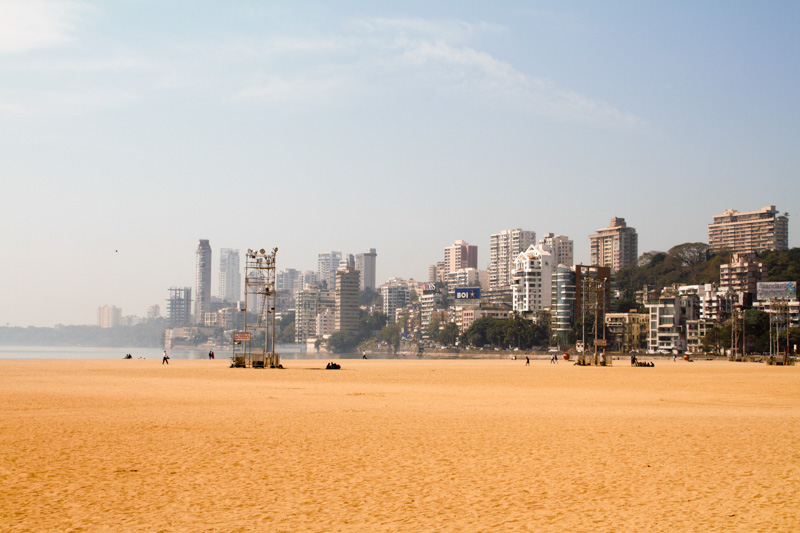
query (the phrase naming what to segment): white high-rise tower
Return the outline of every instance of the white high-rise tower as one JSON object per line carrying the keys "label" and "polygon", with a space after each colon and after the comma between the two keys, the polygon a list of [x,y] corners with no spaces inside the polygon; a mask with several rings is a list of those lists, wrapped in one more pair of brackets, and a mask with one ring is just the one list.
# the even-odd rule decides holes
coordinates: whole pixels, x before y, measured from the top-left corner
{"label": "white high-rise tower", "polygon": [[219,297],[221,301],[232,303],[238,302],[242,299],[241,274],[239,256],[239,251],[234,249],[226,248],[222,248],[220,252],[219,291]]}

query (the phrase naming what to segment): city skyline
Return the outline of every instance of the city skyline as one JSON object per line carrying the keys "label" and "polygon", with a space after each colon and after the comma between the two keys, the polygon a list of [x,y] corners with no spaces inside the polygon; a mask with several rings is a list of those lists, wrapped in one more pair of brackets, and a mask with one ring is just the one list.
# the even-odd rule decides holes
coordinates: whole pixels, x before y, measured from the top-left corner
{"label": "city skyline", "polygon": [[143,315],[153,303],[164,308],[168,287],[195,287],[194,248],[199,239],[209,239],[214,250],[278,247],[277,269],[313,270],[319,251],[378,249],[377,280],[399,277],[426,280],[428,265],[440,260],[443,248],[460,239],[478,247],[478,269],[488,266],[490,235],[511,227],[565,236],[574,241],[574,263],[589,263],[589,235],[617,216],[637,230],[639,254],[688,242],[708,242],[707,225],[727,208],[745,212],[771,204],[789,216],[789,248],[800,245],[794,206],[799,197],[800,106],[795,95],[800,73],[786,66],[799,63],[799,4],[703,3],[568,5],[559,2],[455,3],[406,3],[354,2],[342,7],[307,1],[280,6],[244,1],[202,5],[43,0],[8,0],[0,5],[0,116],[6,204],[0,212],[0,245],[10,259],[0,264],[4,295],[0,325],[95,324],[98,306],[114,305],[127,314]]}

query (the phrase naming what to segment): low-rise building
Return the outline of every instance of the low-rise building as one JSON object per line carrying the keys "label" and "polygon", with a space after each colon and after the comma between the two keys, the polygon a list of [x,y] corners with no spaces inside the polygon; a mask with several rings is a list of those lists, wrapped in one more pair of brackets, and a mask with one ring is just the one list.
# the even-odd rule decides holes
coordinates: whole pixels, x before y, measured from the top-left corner
{"label": "low-rise building", "polygon": [[511,307],[499,305],[485,304],[477,307],[461,308],[460,313],[460,319],[458,316],[454,321],[459,327],[459,331],[463,333],[477,320],[483,318],[491,318],[505,320],[511,316],[512,311]]}
{"label": "low-rise building", "polygon": [[650,316],[646,313],[630,312],[628,313],[608,313],[605,315],[606,337],[608,341],[609,348],[615,351],[629,352],[630,351],[647,349],[647,342],[649,334],[649,324]]}
{"label": "low-rise building", "polygon": [[703,352],[702,341],[709,331],[718,325],[718,322],[714,320],[700,319],[696,320],[686,320],[686,337],[687,351],[692,354],[701,353]]}
{"label": "low-rise building", "polygon": [[731,294],[724,292],[714,284],[689,285],[677,286],[678,293],[682,295],[687,294],[694,294],[698,296],[699,300],[699,319],[710,322],[715,322],[723,320],[730,316],[734,300]]}
{"label": "low-rise building", "polygon": [[699,319],[699,297],[694,294],[688,294],[680,295],[675,289],[664,289],[658,303],[647,304],[650,319],[648,339],[648,351],[653,352],[673,353],[686,351],[687,347],[686,322]]}

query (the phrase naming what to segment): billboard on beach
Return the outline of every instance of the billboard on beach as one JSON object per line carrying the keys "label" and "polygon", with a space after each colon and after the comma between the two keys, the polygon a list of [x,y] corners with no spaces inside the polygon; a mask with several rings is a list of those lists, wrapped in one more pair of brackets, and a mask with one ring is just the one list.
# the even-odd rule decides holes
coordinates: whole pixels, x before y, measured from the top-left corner
{"label": "billboard on beach", "polygon": [[796,300],[797,298],[796,282],[792,281],[793,282],[761,282],[757,283],[757,300],[762,301],[774,298],[786,298]]}

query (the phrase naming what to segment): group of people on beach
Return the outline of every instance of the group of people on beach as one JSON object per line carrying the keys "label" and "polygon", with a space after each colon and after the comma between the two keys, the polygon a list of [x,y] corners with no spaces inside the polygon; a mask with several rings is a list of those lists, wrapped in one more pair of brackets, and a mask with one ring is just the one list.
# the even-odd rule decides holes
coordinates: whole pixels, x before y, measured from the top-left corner
{"label": "group of people on beach", "polygon": [[652,362],[646,362],[638,361],[638,360],[635,354],[631,354],[631,366],[642,367],[654,367],[654,363]]}
{"label": "group of people on beach", "polygon": [[326,369],[340,369],[341,367],[338,363],[330,362],[329,362],[326,367]]}

